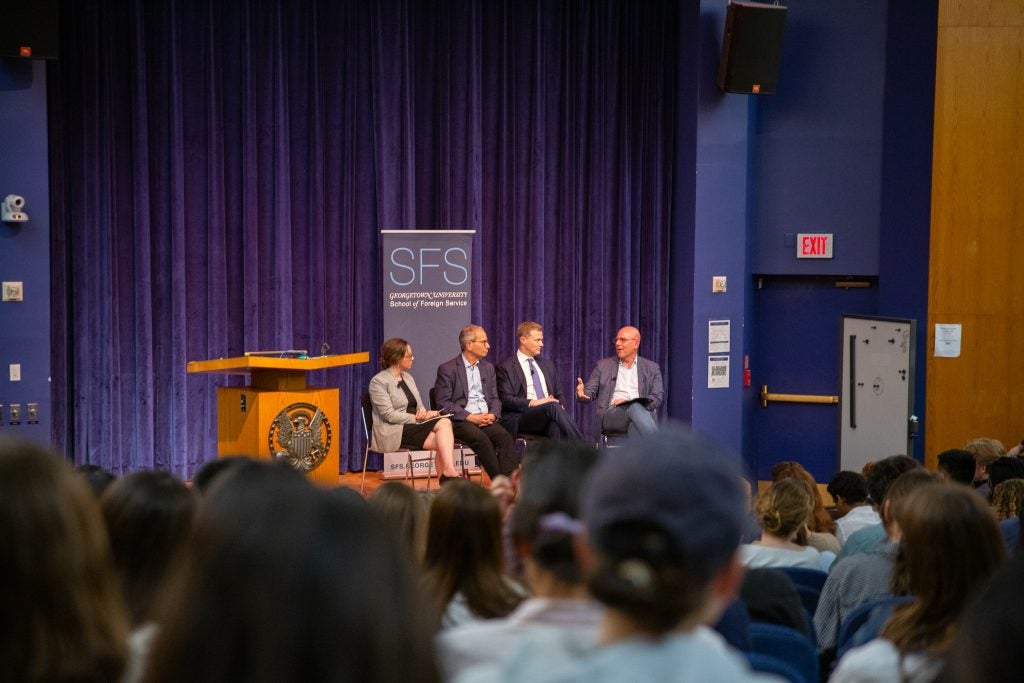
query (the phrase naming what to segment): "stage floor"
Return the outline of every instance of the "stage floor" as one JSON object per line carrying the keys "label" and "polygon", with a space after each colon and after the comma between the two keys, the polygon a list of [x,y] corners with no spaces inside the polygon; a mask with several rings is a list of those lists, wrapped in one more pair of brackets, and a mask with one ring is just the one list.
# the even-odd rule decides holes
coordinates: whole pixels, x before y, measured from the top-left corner
{"label": "stage floor", "polygon": [[[340,474],[338,484],[359,491],[362,476],[362,472],[357,471]],[[365,489],[363,493],[365,497],[373,492],[377,487],[389,480],[382,479],[379,471],[367,471]],[[417,490],[428,489],[427,478],[415,478],[413,482]],[[482,477],[473,475],[470,481],[481,482],[485,486],[489,486],[490,480],[486,473],[482,473]],[[435,476],[429,479],[429,488],[436,491],[440,484]],[[407,483],[407,479],[393,479],[389,481]]]}

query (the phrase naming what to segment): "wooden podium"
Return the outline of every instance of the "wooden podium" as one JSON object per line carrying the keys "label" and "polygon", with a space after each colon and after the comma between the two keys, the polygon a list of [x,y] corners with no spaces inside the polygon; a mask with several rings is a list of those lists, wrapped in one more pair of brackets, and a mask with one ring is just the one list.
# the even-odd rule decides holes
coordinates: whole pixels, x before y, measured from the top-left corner
{"label": "wooden podium", "polygon": [[346,365],[369,362],[369,352],[309,358],[286,358],[258,355],[188,362],[187,373],[207,373],[250,376],[249,386],[218,388],[218,457],[226,457],[243,455],[262,459],[277,458],[285,459],[315,482],[329,486],[337,486],[339,474],[339,392],[337,388],[307,387],[307,372]]}

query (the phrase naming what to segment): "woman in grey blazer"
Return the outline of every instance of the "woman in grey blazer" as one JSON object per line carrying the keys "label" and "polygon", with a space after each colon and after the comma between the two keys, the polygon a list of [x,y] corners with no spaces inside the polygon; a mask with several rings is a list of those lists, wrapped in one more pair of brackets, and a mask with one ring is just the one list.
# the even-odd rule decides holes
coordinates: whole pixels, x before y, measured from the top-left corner
{"label": "woman in grey blazer", "polygon": [[432,450],[438,454],[436,466],[441,483],[460,476],[454,465],[454,437],[450,419],[425,408],[410,371],[414,360],[410,344],[404,339],[390,338],[381,346],[380,363],[384,369],[371,379],[368,390],[373,408],[370,450],[381,452],[392,452],[403,448]]}

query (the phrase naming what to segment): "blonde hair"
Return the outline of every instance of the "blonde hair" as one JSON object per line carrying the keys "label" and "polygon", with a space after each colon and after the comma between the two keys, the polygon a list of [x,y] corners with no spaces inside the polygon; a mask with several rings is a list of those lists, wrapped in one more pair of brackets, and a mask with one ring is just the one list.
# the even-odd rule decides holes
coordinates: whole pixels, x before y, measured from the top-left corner
{"label": "blonde hair", "polygon": [[757,505],[758,520],[764,532],[773,536],[785,538],[798,531],[806,524],[813,508],[813,498],[809,485],[797,478],[789,477],[772,484],[758,500]]}
{"label": "blonde hair", "polygon": [[1024,478],[1012,478],[999,483],[994,489],[992,499],[992,508],[999,521],[1019,517],[1024,501]]}
{"label": "blonde hair", "polygon": [[797,478],[807,484],[812,497],[813,508],[808,520],[809,531],[823,533],[835,533],[835,523],[831,516],[825,508],[821,493],[814,478],[800,463],[793,461],[781,461],[772,466],[772,481],[777,482],[787,478]]}
{"label": "blonde hair", "polygon": [[977,464],[986,467],[996,460],[1006,455],[1006,450],[1004,446],[1000,441],[990,438],[976,438],[967,442],[964,448],[973,455]]}

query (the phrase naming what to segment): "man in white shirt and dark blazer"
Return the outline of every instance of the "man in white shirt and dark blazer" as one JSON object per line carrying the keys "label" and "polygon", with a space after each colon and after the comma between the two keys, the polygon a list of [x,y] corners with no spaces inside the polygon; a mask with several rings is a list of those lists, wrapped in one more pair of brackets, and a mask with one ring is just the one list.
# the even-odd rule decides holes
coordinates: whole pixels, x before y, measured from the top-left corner
{"label": "man in white shirt and dark blazer", "polygon": [[577,398],[582,402],[596,402],[595,440],[600,439],[602,431],[609,433],[632,433],[647,434],[657,430],[656,414],[663,401],[664,393],[661,371],[658,365],[652,361],[638,356],[641,335],[636,327],[626,326],[619,330],[614,341],[616,356],[599,360],[585,385],[580,377],[577,382]]}
{"label": "man in white shirt and dark blazer", "polygon": [[497,380],[498,394],[502,405],[504,425],[512,435],[527,434],[557,439],[564,438],[583,440],[582,433],[562,405],[563,396],[553,361],[539,355],[544,346],[543,329],[538,323],[527,320],[516,327],[517,352],[497,366]]}
{"label": "man in white shirt and dark blazer", "polygon": [[439,366],[434,387],[434,409],[451,417],[455,438],[472,448],[480,463],[491,479],[499,475],[510,475],[518,466],[512,435],[501,425],[501,404],[498,398],[494,365],[483,359],[489,351],[490,346],[486,331],[478,325],[468,325],[461,330],[459,340],[462,353]]}

